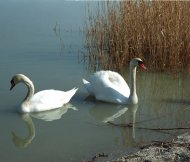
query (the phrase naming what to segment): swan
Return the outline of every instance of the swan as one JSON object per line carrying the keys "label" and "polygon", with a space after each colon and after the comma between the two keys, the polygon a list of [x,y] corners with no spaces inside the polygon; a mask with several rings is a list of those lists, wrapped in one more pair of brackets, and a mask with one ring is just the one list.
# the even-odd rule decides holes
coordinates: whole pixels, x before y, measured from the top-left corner
{"label": "swan", "polygon": [[23,83],[27,86],[28,90],[28,92],[26,96],[21,105],[21,107],[20,111],[26,113],[33,112],[37,112],[50,110],[61,107],[62,106],[65,104],[67,104],[76,92],[78,89],[79,88],[74,88],[70,90],[65,92],[63,91],[51,89],[49,90],[44,90],[34,94],[34,85],[32,81],[26,76],[22,74],[17,74],[13,76],[11,80],[11,86],[10,90],[11,90],[19,83]]}
{"label": "swan", "polygon": [[94,96],[97,100],[113,103],[120,104],[137,104],[138,102],[138,98],[136,92],[136,70],[137,66],[141,67],[141,68],[146,70],[146,66],[140,58],[133,58],[130,62],[130,89],[126,82],[123,78],[119,73],[107,70],[105,71],[103,70],[96,72],[91,76],[89,81],[83,79],[83,83],[85,88],[86,88],[90,95]]}

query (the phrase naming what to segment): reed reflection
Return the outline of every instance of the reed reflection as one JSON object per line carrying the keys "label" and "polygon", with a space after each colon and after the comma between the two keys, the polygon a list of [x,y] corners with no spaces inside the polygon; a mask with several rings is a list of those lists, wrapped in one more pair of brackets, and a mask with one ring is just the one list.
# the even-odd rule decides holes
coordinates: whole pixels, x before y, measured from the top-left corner
{"label": "reed reflection", "polygon": [[154,122],[146,123],[146,125],[142,125],[142,126],[159,128],[157,127],[168,127],[166,128],[173,127],[178,127],[186,125],[187,122],[189,118],[189,112],[183,108],[189,107],[187,106],[190,104],[189,99],[190,90],[189,85],[190,78],[182,73],[178,74],[156,73],[147,73],[146,76],[142,74],[138,76],[141,81],[138,86],[140,101],[141,105],[146,105],[141,110],[141,121],[155,118]]}

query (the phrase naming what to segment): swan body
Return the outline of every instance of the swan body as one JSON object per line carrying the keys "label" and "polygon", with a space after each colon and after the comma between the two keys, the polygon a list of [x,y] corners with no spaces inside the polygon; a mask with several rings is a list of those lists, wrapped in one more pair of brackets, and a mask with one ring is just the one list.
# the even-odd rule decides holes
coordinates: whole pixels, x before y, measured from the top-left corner
{"label": "swan body", "polygon": [[85,87],[90,94],[90,95],[95,96],[96,99],[99,100],[114,103],[123,103],[128,96],[129,98],[130,90],[127,84],[120,74],[117,73],[112,71],[103,71],[103,70],[95,73],[90,77],[90,81],[88,82],[87,80],[83,79],[83,82]]}
{"label": "swan body", "polygon": [[78,88],[74,88],[70,90],[65,92],[63,91],[51,89],[49,90],[44,90],[34,94],[34,86],[32,82],[29,78],[22,74],[16,74],[11,80],[11,86],[10,90],[17,84],[21,82],[25,84],[27,86],[28,90],[27,96],[25,98],[21,105],[21,112],[37,112],[50,110],[61,107],[62,106],[65,104],[67,104],[76,92]]}
{"label": "swan body", "polygon": [[146,69],[146,68],[143,62],[140,58],[135,58],[131,60],[130,65],[130,80],[131,84],[130,89],[126,82],[123,78],[119,73],[107,70],[105,71],[100,71],[96,72],[90,77],[89,81],[83,79],[83,83],[85,88],[86,88],[90,95],[94,96],[97,100],[113,103],[122,104],[137,104],[138,102],[138,98],[136,92],[136,67],[139,66],[144,69]]}

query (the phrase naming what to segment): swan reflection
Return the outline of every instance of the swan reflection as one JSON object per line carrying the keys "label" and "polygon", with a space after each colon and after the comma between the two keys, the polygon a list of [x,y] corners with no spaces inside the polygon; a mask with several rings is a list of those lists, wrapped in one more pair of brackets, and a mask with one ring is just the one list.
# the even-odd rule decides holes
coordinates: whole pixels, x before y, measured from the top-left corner
{"label": "swan reflection", "polygon": [[46,121],[52,121],[56,120],[61,119],[61,118],[63,114],[67,113],[68,109],[71,109],[77,111],[78,109],[71,104],[69,103],[60,108],[53,110],[41,112],[34,112],[29,114],[32,116],[32,117]]}
{"label": "swan reflection", "polygon": [[15,134],[17,133],[12,132],[12,140],[15,145],[16,146],[20,148],[25,148],[31,143],[35,136],[35,127],[31,117],[30,117],[29,113],[25,113],[27,114],[22,114],[21,117],[22,121],[23,120],[27,127],[28,133],[29,134],[25,137],[24,138],[17,135]]}
{"label": "swan reflection", "polygon": [[118,118],[125,113],[128,109],[126,106],[125,108],[123,108],[111,116],[105,118],[103,121],[105,123],[113,121],[117,118]]}
{"label": "swan reflection", "polygon": [[92,115],[95,119],[96,120],[100,122],[106,123],[107,122],[116,120],[118,118],[124,114],[128,109],[126,106],[122,105],[117,105],[108,103],[100,102],[95,102],[92,106],[89,111],[90,115]]}
{"label": "swan reflection", "polygon": [[62,115],[66,113],[67,113],[68,109],[79,110],[71,104],[67,104],[62,107],[58,109],[47,111],[35,113],[28,113],[20,114],[21,118],[24,122],[26,124],[27,128],[28,135],[25,137],[21,137],[15,134],[17,133],[13,132],[12,133],[12,140],[15,145],[16,146],[20,148],[25,148],[29,145],[30,145],[35,136],[35,126],[33,122],[31,117],[32,117],[43,120],[49,122],[47,121],[52,121],[56,120],[61,119]]}
{"label": "swan reflection", "polygon": [[[127,123],[132,125],[132,134],[131,136],[134,140],[135,138],[135,127],[136,117],[136,113],[138,109],[138,105],[118,105],[103,103],[99,102],[95,102],[97,103],[89,110],[89,112],[97,121],[105,123],[115,123],[115,125],[120,125],[121,123],[124,124],[124,123],[127,124]],[[116,124],[117,123],[119,124]]]}
{"label": "swan reflection", "polygon": [[136,113],[138,109],[138,105],[129,105],[128,107],[130,119],[129,120],[132,125],[132,134],[134,140],[135,138],[135,129],[136,117]]}

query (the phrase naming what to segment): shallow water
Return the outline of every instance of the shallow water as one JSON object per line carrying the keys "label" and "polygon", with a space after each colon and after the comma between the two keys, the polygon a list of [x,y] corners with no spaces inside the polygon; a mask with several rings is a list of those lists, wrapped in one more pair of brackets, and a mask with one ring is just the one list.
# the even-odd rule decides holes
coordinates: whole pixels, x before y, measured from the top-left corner
{"label": "shallow water", "polygon": [[[86,78],[90,75],[82,61],[82,52],[84,45],[84,37],[81,31],[85,18],[85,8],[86,2],[52,1],[22,1],[4,0],[0,2],[0,18],[1,22],[0,39],[0,80],[1,84],[0,89],[0,126],[1,130],[0,137],[0,161],[9,162],[13,161],[16,162],[24,161],[31,162],[50,162],[54,161],[59,162],[71,162],[85,160],[89,160],[98,153],[103,152],[109,156],[98,160],[105,161],[136,150],[139,145],[148,143],[153,140],[163,140],[172,138],[184,130],[158,131],[139,129],[140,128],[168,128],[189,126],[190,104],[190,89],[189,84],[190,80],[190,76],[185,74],[177,74],[155,73],[138,71],[137,76],[137,91],[139,98],[139,104],[136,106],[129,106],[110,104],[101,102],[97,102],[92,99],[86,98],[89,96],[82,85],[82,77]],[[26,87],[20,84],[10,92],[10,78],[17,73],[21,73],[25,74],[33,80],[36,91],[54,88],[54,89],[67,90],[77,86],[79,89],[70,104],[56,110],[41,113],[23,114],[16,113],[20,103],[26,94]],[[135,122],[132,128],[124,128],[107,124],[107,120],[117,124]],[[127,68],[123,75],[128,80],[129,73]]]}

